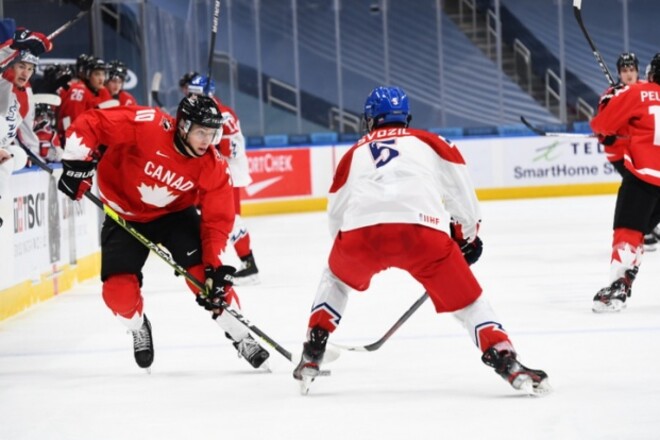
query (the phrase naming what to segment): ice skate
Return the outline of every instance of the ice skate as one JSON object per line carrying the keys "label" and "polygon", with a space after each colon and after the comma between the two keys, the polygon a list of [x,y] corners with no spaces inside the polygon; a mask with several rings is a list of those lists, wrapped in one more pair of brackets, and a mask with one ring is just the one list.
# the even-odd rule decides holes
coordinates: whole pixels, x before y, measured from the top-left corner
{"label": "ice skate", "polygon": [[138,330],[131,331],[133,339],[134,353],[135,360],[139,367],[145,369],[150,373],[150,366],[152,365],[154,358],[154,350],[152,336],[151,325],[146,315],[143,315],[143,323],[140,329]]}
{"label": "ice skate", "polygon": [[238,352],[238,356],[244,358],[250,365],[256,369],[261,368],[267,371],[270,371],[269,365],[267,361],[270,353],[260,346],[258,342],[253,339],[249,334],[248,336],[237,342],[232,343]]}
{"label": "ice skate", "polygon": [[241,258],[241,269],[239,270],[233,275],[234,279],[234,285],[238,286],[242,286],[259,284],[260,280],[258,275],[258,271],[253,254],[250,252],[249,254]]}
{"label": "ice skate", "polygon": [[323,360],[326,345],[329,334],[328,330],[318,327],[314,327],[310,332],[309,340],[303,344],[303,349],[300,361],[293,372],[293,377],[300,382],[300,390],[303,395],[307,394],[312,383],[321,373],[320,366]]}
{"label": "ice skate", "polygon": [[486,365],[490,366],[515,389],[526,393],[532,396],[542,396],[550,393],[552,389],[548,381],[548,376],[544,371],[530,369],[521,364],[516,358],[516,353],[508,350],[498,350],[493,346],[482,355],[482,360]]}
{"label": "ice skate", "polygon": [[639,268],[636,266],[626,271],[624,277],[620,278],[607,287],[603,288],[594,296],[592,309],[596,313],[618,312],[627,307],[626,299],[631,296],[631,287]]}
{"label": "ice skate", "polygon": [[645,252],[653,252],[657,250],[658,240],[658,236],[656,236],[655,231],[656,227],[653,232],[644,235],[644,242],[643,246]]}

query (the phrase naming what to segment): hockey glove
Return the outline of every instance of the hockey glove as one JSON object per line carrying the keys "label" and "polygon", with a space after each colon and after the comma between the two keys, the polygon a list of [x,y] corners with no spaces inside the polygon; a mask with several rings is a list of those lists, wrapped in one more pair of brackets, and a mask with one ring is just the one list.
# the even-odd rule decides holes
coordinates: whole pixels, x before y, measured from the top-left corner
{"label": "hockey glove", "polygon": [[18,28],[13,37],[13,42],[10,47],[13,49],[21,51],[25,50],[36,56],[38,56],[46,52],[49,52],[52,48],[52,43],[45,35],[37,32],[33,32],[24,28]]}
{"label": "hockey glove", "polygon": [[211,267],[205,268],[205,273],[206,279],[205,283],[207,292],[198,294],[196,299],[199,305],[203,307],[207,310],[219,309],[219,304],[225,301],[225,297],[233,285],[234,280],[233,275],[236,271],[235,267],[222,265],[215,269]]}
{"label": "hockey glove", "polygon": [[94,162],[88,161],[62,161],[63,171],[58,183],[58,188],[72,200],[80,200],[83,196],[92,186],[92,178],[95,172],[95,166]]}
{"label": "hockey glove", "polygon": [[468,242],[464,241],[458,243],[461,251],[468,265],[474,264],[480,257],[482,253],[483,249],[483,244],[480,238],[476,237],[472,242]]}

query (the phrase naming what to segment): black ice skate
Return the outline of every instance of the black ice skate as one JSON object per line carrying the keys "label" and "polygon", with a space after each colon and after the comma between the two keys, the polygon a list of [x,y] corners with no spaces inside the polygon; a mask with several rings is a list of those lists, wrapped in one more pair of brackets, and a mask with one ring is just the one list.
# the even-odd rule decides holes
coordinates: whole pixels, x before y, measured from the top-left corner
{"label": "black ice skate", "polygon": [[622,310],[627,306],[626,299],[631,296],[631,287],[639,268],[636,266],[632,269],[626,270],[625,275],[614,282],[609,286],[601,289],[594,297],[592,309],[594,313],[614,312],[618,312]]}
{"label": "black ice skate", "polygon": [[258,284],[260,281],[258,275],[258,269],[256,265],[254,257],[252,251],[249,254],[241,258],[241,269],[234,273],[233,277],[234,279],[234,285],[241,286]]}
{"label": "black ice skate", "polygon": [[320,368],[324,355],[329,332],[321,327],[314,327],[310,332],[309,340],[303,344],[303,350],[300,361],[293,372],[294,379],[301,381],[300,385],[302,394],[307,394],[312,383],[321,373]]}
{"label": "black ice skate", "polygon": [[493,346],[482,355],[482,360],[485,364],[494,368],[496,372],[510,384],[514,389],[523,391],[532,396],[541,396],[548,393],[552,390],[548,381],[548,376],[544,371],[530,369],[521,364],[516,358],[516,353],[508,350],[498,350]]}
{"label": "black ice skate", "polygon": [[247,360],[250,365],[256,369],[262,367],[269,371],[268,364],[264,364],[269,357],[269,352],[263,348],[249,335],[238,342],[232,342],[237,351],[239,356]]}
{"label": "black ice skate", "polygon": [[149,372],[154,359],[154,350],[152,338],[151,324],[146,315],[143,315],[143,324],[139,330],[131,331],[133,338],[135,360],[139,367],[145,369]]}

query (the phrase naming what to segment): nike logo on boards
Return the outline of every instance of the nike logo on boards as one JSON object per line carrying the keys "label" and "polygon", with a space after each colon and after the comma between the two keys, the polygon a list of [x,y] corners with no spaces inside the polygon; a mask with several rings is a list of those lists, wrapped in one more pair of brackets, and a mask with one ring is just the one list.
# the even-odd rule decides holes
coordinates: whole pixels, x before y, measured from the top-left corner
{"label": "nike logo on boards", "polygon": [[265,189],[266,188],[271,186],[281,180],[284,176],[279,176],[268,179],[248,185],[245,189],[248,196],[252,196]]}

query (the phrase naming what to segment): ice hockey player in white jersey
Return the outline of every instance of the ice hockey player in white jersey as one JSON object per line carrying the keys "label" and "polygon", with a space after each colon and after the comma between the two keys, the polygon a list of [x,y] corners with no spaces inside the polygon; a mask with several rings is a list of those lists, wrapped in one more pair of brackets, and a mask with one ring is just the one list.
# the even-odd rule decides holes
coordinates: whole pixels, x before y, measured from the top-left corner
{"label": "ice hockey player in white jersey", "polygon": [[399,87],[378,87],[371,92],[366,100],[364,116],[367,132],[342,158],[337,168],[329,194],[328,210],[330,231],[334,242],[313,303],[301,359],[293,373],[295,379],[301,381],[301,391],[306,394],[312,381],[318,376],[328,338],[340,322],[352,290],[365,291],[376,273],[392,267],[406,271],[425,288],[438,313],[450,312],[462,322],[473,341],[482,353],[482,361],[490,366],[514,388],[537,396],[551,390],[546,372],[527,368],[521,364],[509,337],[486,299],[469,266],[479,259],[483,245],[477,234],[480,222],[480,208],[463,157],[455,145],[432,133],[407,127],[411,119],[407,95]]}
{"label": "ice hockey player in white jersey", "polygon": [[8,182],[12,173],[24,167],[27,162],[27,155],[17,144],[17,137],[26,146],[35,152],[38,151],[39,141],[33,130],[34,110],[33,94],[29,83],[38,63],[38,55],[48,51],[53,47],[50,41],[42,34],[20,28],[15,31],[14,37],[0,44],[0,67],[2,71],[0,78],[0,198],[6,197],[9,192]]}

